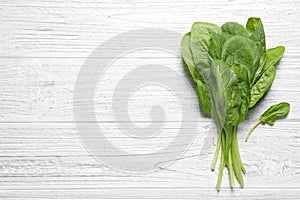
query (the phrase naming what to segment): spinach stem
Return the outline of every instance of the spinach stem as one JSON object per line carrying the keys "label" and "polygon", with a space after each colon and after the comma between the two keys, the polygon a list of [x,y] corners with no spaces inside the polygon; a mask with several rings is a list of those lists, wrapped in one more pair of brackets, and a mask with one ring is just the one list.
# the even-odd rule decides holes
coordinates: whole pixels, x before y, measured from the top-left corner
{"label": "spinach stem", "polygon": [[231,133],[226,125],[225,124],[223,129],[224,131],[224,136],[225,136],[224,140],[225,144],[224,159],[225,162],[228,163],[229,151],[231,144]]}
{"label": "spinach stem", "polygon": [[228,167],[230,180],[230,185],[232,189],[235,185],[234,178],[234,173],[232,164],[232,160],[231,151],[233,150],[232,147],[229,151],[229,156],[228,160],[229,159],[227,167]]}
{"label": "spinach stem", "polygon": [[218,157],[220,151],[221,141],[221,136],[218,136],[218,139],[216,148],[213,159],[211,166],[211,170],[214,171],[215,167]]}
{"label": "spinach stem", "polygon": [[[244,186],[244,182],[242,173],[241,172],[241,168],[238,160],[237,159],[233,159],[233,167],[236,177],[238,181],[242,188]],[[237,156],[236,155],[236,153],[237,152],[233,151],[231,152],[233,157]]]}
{"label": "spinach stem", "polygon": [[224,167],[224,157],[223,152],[221,149],[221,154],[220,165],[219,170],[217,183],[216,188],[219,193],[220,190],[222,179]]}
{"label": "spinach stem", "polygon": [[233,135],[233,139],[232,143],[233,143],[232,147],[234,152],[235,153],[241,169],[244,175],[246,172],[246,170],[241,159],[241,158],[238,145],[237,131],[237,127],[235,127]]}
{"label": "spinach stem", "polygon": [[247,135],[245,139],[245,142],[247,142],[250,136],[254,130],[261,122],[260,119],[250,130]]}

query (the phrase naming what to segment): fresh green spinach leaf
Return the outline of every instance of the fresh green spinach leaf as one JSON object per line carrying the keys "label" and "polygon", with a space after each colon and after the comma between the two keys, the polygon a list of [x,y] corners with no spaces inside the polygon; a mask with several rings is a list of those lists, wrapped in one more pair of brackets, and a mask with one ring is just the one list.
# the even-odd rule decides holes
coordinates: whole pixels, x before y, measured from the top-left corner
{"label": "fresh green spinach leaf", "polygon": [[271,64],[261,76],[257,82],[251,87],[251,92],[250,90],[251,96],[250,104],[249,106],[250,108],[254,107],[259,100],[265,95],[270,88],[271,87],[276,75],[276,68],[272,65]]}
{"label": "fresh green spinach leaf", "polygon": [[238,23],[234,22],[228,22],[224,24],[223,24],[221,28],[222,30],[222,35],[223,33],[226,37],[227,38],[234,36],[239,36],[248,37],[250,33],[249,33],[245,27]]}
{"label": "fresh green spinach leaf", "polygon": [[281,102],[281,103],[273,105],[268,109],[260,116],[259,120],[251,129],[248,133],[245,140],[247,142],[250,136],[256,127],[260,124],[268,124],[272,126],[273,126],[277,119],[283,118],[287,116],[290,110],[290,104],[285,102]]}
{"label": "fresh green spinach leaf", "polygon": [[190,32],[186,34],[185,35],[182,40],[181,45],[183,59],[188,68],[191,75],[193,79],[196,83],[197,84],[196,91],[197,89],[197,94],[200,106],[207,114],[211,113],[210,95],[208,90],[207,87],[198,71],[196,70],[195,65],[193,59],[192,53],[190,49],[190,38],[191,33]]}

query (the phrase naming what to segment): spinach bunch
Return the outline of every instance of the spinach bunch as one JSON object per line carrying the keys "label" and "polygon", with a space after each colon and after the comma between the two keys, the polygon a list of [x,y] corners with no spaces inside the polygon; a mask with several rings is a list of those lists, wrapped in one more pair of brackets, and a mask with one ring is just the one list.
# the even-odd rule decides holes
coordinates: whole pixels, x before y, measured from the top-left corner
{"label": "spinach bunch", "polygon": [[240,186],[244,187],[243,173],[246,172],[241,159],[239,151],[237,135],[238,126],[245,118],[250,108],[254,107],[257,103],[267,92],[270,88],[275,78],[276,72],[275,64],[279,61],[284,52],[285,48],[281,46],[266,50],[265,35],[263,25],[260,18],[249,18],[245,27],[235,22],[227,22],[220,27],[212,23],[200,22],[195,22],[192,26],[191,31],[185,34],[181,43],[182,57],[196,85],[197,94],[200,106],[203,110],[214,119],[217,126],[218,134],[218,141],[212,164],[210,169],[214,170],[220,152],[220,164],[218,178],[216,188],[219,192],[222,179],[223,172],[225,165],[228,167],[231,188],[235,186],[234,177],[239,182]]}

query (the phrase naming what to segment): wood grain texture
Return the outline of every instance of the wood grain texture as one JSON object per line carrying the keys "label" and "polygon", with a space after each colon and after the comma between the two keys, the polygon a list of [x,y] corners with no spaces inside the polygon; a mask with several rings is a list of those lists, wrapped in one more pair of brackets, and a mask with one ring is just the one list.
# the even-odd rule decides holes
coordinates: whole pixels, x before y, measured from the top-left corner
{"label": "wood grain texture", "polygon": [[9,200],[21,199],[14,196],[20,196],[24,199],[29,200],[34,194],[38,200],[45,199],[91,199],[137,199],[184,199],[231,199],[235,200],[260,199],[272,200],[289,199],[298,199],[299,195],[299,190],[292,190],[294,189],[287,190],[269,189],[267,190],[254,188],[252,189],[244,189],[240,190],[238,189],[233,192],[229,190],[223,190],[222,192],[218,193],[210,189],[201,189],[195,188],[187,189],[183,188],[169,189],[119,189],[115,190],[111,189],[98,189],[96,188],[92,189],[69,189],[35,190],[18,190],[17,193],[14,191],[6,190],[1,197],[8,197]]}
{"label": "wood grain texture", "polygon": [[[300,92],[300,41],[299,34],[300,12],[300,2],[296,0],[267,2],[258,0],[184,1],[157,0],[101,1],[91,0],[63,1],[49,0],[45,1],[4,0],[0,2],[0,167],[0,199],[7,199],[247,199],[300,199],[300,164],[299,160],[300,146],[300,102],[299,98]],[[121,33],[140,28],[164,28],[183,34],[189,30],[192,23],[196,21],[209,21],[220,25],[228,21],[236,21],[244,24],[250,16],[258,16],[262,18],[267,36],[267,46],[285,45],[286,52],[278,67],[276,79],[270,91],[258,107],[251,111],[245,122],[240,126],[239,135],[241,155],[247,169],[245,178],[246,188],[232,191],[228,188],[227,174],[224,175],[223,190],[218,194],[214,188],[218,173],[209,171],[216,138],[216,134],[207,135],[211,130],[209,118],[205,118],[199,111],[198,103],[188,103],[192,110],[192,114],[199,114],[196,134],[189,147],[180,157],[164,161],[172,164],[163,167],[158,163],[154,172],[141,174],[124,172],[112,168],[94,158],[85,147],[80,138],[75,122],[73,108],[74,103],[87,104],[87,98],[73,99],[75,85],[80,69],[91,52],[106,40]],[[153,152],[164,147],[176,137],[180,127],[181,116],[179,104],[197,100],[194,91],[189,90],[192,82],[183,67],[180,56],[156,50],[143,50],[130,53],[113,62],[110,68],[98,83],[94,99],[96,121],[80,121],[85,124],[98,123],[105,134],[101,139],[109,141],[118,148],[131,153]],[[151,139],[136,140],[120,132],[112,112],[111,100],[117,83],[129,70],[146,64],[159,64],[170,68],[178,73],[180,77],[173,77],[168,74],[161,75],[164,79],[185,80],[181,94],[186,97],[182,103],[169,91],[152,85],[138,92],[130,100],[122,94],[118,96],[117,101],[129,101],[130,120],[124,120],[118,123],[129,124],[133,121],[142,128],[151,122],[149,115],[151,106],[155,104],[162,105],[166,112],[166,125],[158,135]],[[273,127],[261,126],[254,132],[248,143],[242,142],[246,133],[261,113],[272,104],[287,100],[291,105],[291,112],[287,119],[278,121]],[[100,55],[93,58],[96,64],[111,58]],[[174,48],[179,50],[179,44],[171,44]],[[93,134],[99,130],[90,129]],[[88,78],[94,74],[85,74]],[[88,110],[82,110],[83,115]],[[86,85],[92,84],[87,80]]]}
{"label": "wood grain texture", "polygon": [[[161,1],[136,1],[132,0],[128,1],[91,1],[87,2],[83,1],[48,1],[44,2],[19,0],[18,2],[11,0],[5,0],[1,2],[2,14],[1,25],[6,27],[1,30],[1,56],[8,57],[22,56],[27,57],[81,57],[86,58],[94,48],[107,39],[123,32],[140,28],[167,28],[182,34],[188,31],[192,23],[196,21],[210,21],[214,23],[221,24],[228,21],[235,21],[245,24],[248,17],[255,16],[260,16],[263,20],[268,37],[267,40],[270,47],[280,44],[286,46],[290,55],[297,57],[299,53],[299,47],[296,42],[299,42],[298,32],[299,14],[297,10],[299,6],[299,1],[288,1],[274,0],[272,4],[262,1],[253,1],[249,0],[243,1],[186,1],[182,2],[165,0]],[[173,45],[177,47],[178,43]]]}
{"label": "wood grain texture", "polygon": [[[206,135],[209,127],[205,124],[199,124],[197,134],[187,150],[173,165],[161,168],[157,162],[157,171],[153,173],[137,174],[132,174],[112,169],[104,164],[98,162],[85,148],[80,139],[75,126],[71,124],[26,124],[1,124],[1,130],[1,181],[0,188],[16,188],[40,187],[50,188],[59,185],[66,187],[78,185],[85,187],[90,184],[101,187],[184,187],[214,187],[217,173],[209,170],[210,163],[214,149],[214,142],[203,151],[200,151],[204,142],[208,139]],[[247,188],[256,187],[280,187],[284,188],[299,187],[299,164],[297,152],[299,152],[299,138],[293,130],[300,128],[297,122],[281,122],[275,127],[259,127],[248,143],[242,142],[246,132],[250,128],[245,125],[240,127],[240,132],[239,136],[242,156],[248,172],[246,176]],[[119,129],[112,123],[102,123],[102,128],[105,133],[102,139],[111,141],[116,147],[129,152],[140,153],[135,151],[139,145],[135,143],[133,139],[123,134],[119,134]],[[148,139],[139,139],[140,144],[144,142],[142,153],[155,148],[159,149],[163,147],[177,135],[172,132],[177,132],[176,123],[172,123],[167,130],[169,134],[160,134],[152,141]],[[164,162],[173,162],[172,158]],[[216,140],[216,135],[212,135],[213,139]],[[93,140],[93,133],[89,138]],[[156,145],[152,144],[155,139]]]}
{"label": "wood grain texture", "polygon": [[[73,106],[76,102],[87,106],[88,100],[83,97],[79,99],[73,99],[74,90],[77,76],[85,60],[81,59],[54,58],[48,59],[27,59],[21,60],[4,58],[0,64],[1,69],[0,76],[1,87],[0,116],[0,121],[5,122],[74,122]],[[113,121],[111,112],[112,108],[112,96],[115,90],[115,85],[130,69],[147,64],[158,64],[173,69],[179,74],[178,77],[171,76],[167,73],[158,75],[163,79],[169,79],[181,81],[183,89],[176,91],[187,99],[196,99],[195,92],[190,92],[190,87],[194,86],[188,74],[183,68],[181,59],[176,57],[164,58],[157,57],[158,52],[143,52],[131,54],[126,57],[121,58],[111,66],[111,70],[106,72],[98,83],[94,98],[95,110],[96,116],[103,121]],[[300,112],[299,101],[300,89],[300,82],[298,78],[300,75],[300,70],[297,70],[297,64],[289,63],[289,60],[294,60],[285,55],[277,69],[277,76],[270,91],[259,105],[250,114],[251,119],[257,119],[260,114],[272,104],[282,101],[289,101],[292,105],[291,113],[289,114],[288,119],[295,120],[299,120]],[[149,112],[142,107],[152,101],[162,105],[165,101],[170,104],[168,109],[169,113],[167,121],[181,120],[175,115],[178,110],[176,107],[176,99],[173,94],[159,87],[152,87],[147,90],[141,91],[134,97],[130,103],[134,109],[130,110],[133,121],[150,121],[146,116]],[[194,103],[190,105],[193,111],[193,114],[199,114],[199,106]],[[117,101],[129,101],[121,91]],[[101,63],[101,59],[95,59],[95,62]],[[92,72],[84,76],[89,77],[93,75]],[[191,82],[182,82],[185,78]],[[85,85],[91,85],[88,79]],[[179,102],[180,103],[190,103],[189,101]],[[99,66],[90,66],[95,69]],[[83,115],[87,110],[82,110]],[[147,55],[147,60],[143,57]],[[132,82],[136,80],[126,80]],[[82,93],[87,92],[83,89]],[[133,54],[134,58],[130,57]]]}

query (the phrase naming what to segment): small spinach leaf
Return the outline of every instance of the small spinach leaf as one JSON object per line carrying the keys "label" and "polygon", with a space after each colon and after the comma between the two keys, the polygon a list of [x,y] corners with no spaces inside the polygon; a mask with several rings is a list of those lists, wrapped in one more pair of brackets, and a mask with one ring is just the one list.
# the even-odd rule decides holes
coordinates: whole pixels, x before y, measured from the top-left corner
{"label": "small spinach leaf", "polygon": [[285,102],[281,102],[281,103],[273,105],[268,109],[260,116],[259,120],[251,129],[248,133],[245,140],[247,142],[250,136],[256,127],[260,124],[265,124],[274,125],[275,121],[278,119],[283,118],[287,116],[290,110],[290,104]]}

